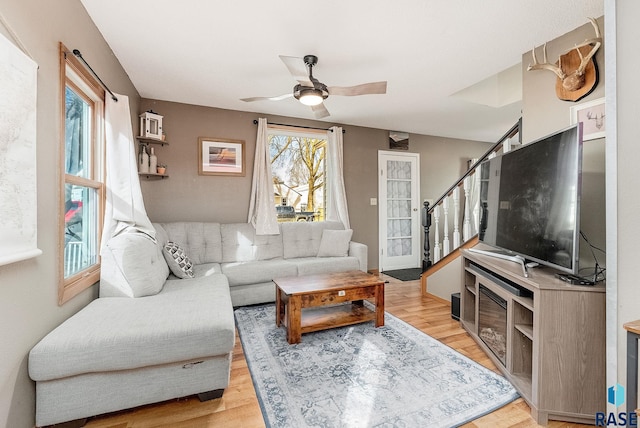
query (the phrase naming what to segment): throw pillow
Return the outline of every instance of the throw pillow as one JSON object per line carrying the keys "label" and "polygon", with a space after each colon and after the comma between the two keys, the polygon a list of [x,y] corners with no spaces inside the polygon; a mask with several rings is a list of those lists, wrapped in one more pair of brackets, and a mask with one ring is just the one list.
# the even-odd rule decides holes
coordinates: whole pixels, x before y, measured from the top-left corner
{"label": "throw pillow", "polygon": [[351,229],[345,230],[335,230],[325,229],[323,232],[317,257],[345,257],[348,255],[349,247],[353,231]]}
{"label": "throw pillow", "polygon": [[172,273],[179,278],[184,279],[194,277],[193,268],[193,264],[185,252],[179,245],[172,241],[168,241],[163,248],[163,254]]}
{"label": "throw pillow", "polygon": [[100,286],[100,297],[140,297],[154,295],[161,291],[169,273],[169,269],[156,242],[146,234],[132,232],[128,233],[122,233],[110,239],[102,253],[102,260]]}

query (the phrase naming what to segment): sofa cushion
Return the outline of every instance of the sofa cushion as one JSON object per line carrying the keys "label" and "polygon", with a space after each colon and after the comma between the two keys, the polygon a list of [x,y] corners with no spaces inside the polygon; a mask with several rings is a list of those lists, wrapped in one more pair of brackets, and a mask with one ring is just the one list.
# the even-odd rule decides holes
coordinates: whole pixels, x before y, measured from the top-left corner
{"label": "sofa cushion", "polygon": [[100,297],[139,297],[157,294],[161,290],[169,272],[167,264],[157,244],[148,235],[141,233],[122,233],[108,241],[102,252],[101,266]]}
{"label": "sofa cushion", "polygon": [[313,257],[317,256],[324,229],[339,230],[345,229],[341,222],[290,222],[281,224],[284,259],[303,257]]}
{"label": "sofa cushion", "polygon": [[254,227],[248,223],[232,223],[221,225],[221,230],[223,254],[222,261],[226,263],[231,262],[241,262],[267,260],[278,258],[282,258],[283,252],[282,239],[280,235],[256,235]]}
{"label": "sofa cushion", "polygon": [[351,229],[345,230],[333,230],[325,229],[323,232],[317,256],[320,257],[347,257],[349,250],[349,245],[353,232]]}
{"label": "sofa cushion", "polygon": [[81,374],[131,369],[226,354],[232,351],[235,340],[234,320],[228,284],[223,274],[184,280],[167,280],[162,292],[156,295],[138,299],[100,298],[93,301],[46,336],[29,353],[29,374],[33,380],[43,381]]}
{"label": "sofa cushion", "polygon": [[184,249],[186,253],[194,264],[213,263],[222,261],[222,247],[219,223],[185,222],[173,222],[169,223],[163,223],[162,226],[166,231],[168,240],[175,242]]}
{"label": "sofa cushion", "polygon": [[183,249],[179,245],[172,241],[167,241],[163,248],[163,255],[171,272],[177,277],[183,279],[194,278],[193,265],[190,259]]}
{"label": "sofa cushion", "polygon": [[244,262],[236,262],[224,263],[221,265],[223,274],[227,276],[230,286],[242,285],[266,282],[278,277],[296,276],[298,272],[295,264],[287,260],[279,259],[273,259],[275,260]]}
{"label": "sofa cushion", "polygon": [[195,278],[196,277],[210,276],[216,274],[221,274],[222,272],[221,265],[218,263],[204,263],[206,264],[194,265],[193,270]]}
{"label": "sofa cushion", "polygon": [[336,272],[342,272],[352,270],[359,270],[359,260],[355,257],[311,257],[309,258],[291,259],[290,261],[297,266],[299,276]]}

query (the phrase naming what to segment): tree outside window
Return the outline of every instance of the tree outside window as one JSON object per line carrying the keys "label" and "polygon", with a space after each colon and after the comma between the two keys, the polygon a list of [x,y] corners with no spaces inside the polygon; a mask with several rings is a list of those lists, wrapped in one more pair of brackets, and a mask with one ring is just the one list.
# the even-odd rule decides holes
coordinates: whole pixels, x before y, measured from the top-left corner
{"label": "tree outside window", "polygon": [[273,178],[274,200],[279,222],[294,221],[323,221],[325,213],[325,183],[326,173],[325,168],[326,138],[321,138],[317,135],[299,135],[287,133],[274,133],[268,135]]}

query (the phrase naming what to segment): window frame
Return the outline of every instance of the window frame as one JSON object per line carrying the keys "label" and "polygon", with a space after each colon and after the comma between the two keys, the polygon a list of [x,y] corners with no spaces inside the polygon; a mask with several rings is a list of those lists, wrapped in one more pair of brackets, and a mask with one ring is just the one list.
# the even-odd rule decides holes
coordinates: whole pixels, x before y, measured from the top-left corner
{"label": "window frame", "polygon": [[[267,136],[274,135],[280,135],[289,136],[302,139],[304,138],[315,139],[320,139],[324,140],[324,149],[323,168],[325,176],[323,187],[323,218],[322,222],[326,221],[327,188],[326,175],[326,170],[328,139],[327,130],[303,127],[299,127],[292,125],[285,125],[267,124]],[[275,199],[274,197],[274,206],[276,206]]]}
{"label": "window frame", "polygon": [[[99,281],[101,264],[99,249],[104,220],[105,192],[104,186],[105,176],[104,170],[105,160],[104,124],[105,120],[105,90],[79,61],[72,52],[60,42],[59,46],[60,68],[60,119],[59,164],[58,169],[59,187],[58,230],[59,239],[58,252],[58,304],[61,305]],[[71,184],[93,189],[96,193],[96,234],[94,238],[97,243],[96,263],[70,276],[65,279],[65,186]],[[86,102],[92,106],[91,129],[91,173],[88,178],[66,174],[66,92],[67,86],[71,89]]]}

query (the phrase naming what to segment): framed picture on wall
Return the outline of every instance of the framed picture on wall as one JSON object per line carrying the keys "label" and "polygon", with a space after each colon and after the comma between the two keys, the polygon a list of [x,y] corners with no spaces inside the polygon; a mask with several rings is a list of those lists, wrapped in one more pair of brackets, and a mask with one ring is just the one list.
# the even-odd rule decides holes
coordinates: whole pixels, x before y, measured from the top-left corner
{"label": "framed picture on wall", "polygon": [[198,141],[199,161],[199,175],[215,175],[238,176],[245,176],[245,142],[241,140],[222,139],[218,138],[199,137]]}
{"label": "framed picture on wall", "polygon": [[570,107],[571,120],[571,124],[582,122],[583,124],[583,140],[586,141],[605,137],[606,122],[605,111],[605,98],[601,98],[592,101],[583,103]]}

